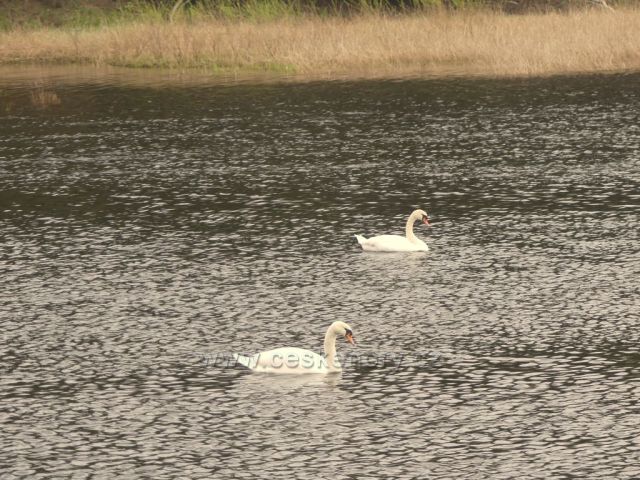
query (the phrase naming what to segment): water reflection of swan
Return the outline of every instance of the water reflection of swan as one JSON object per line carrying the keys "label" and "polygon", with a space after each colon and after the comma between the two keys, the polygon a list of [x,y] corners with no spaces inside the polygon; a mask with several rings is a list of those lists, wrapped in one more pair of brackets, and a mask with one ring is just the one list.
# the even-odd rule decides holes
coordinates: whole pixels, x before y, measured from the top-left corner
{"label": "water reflection of swan", "polygon": [[316,374],[294,375],[244,375],[236,381],[234,388],[238,390],[251,392],[262,391],[274,391],[280,393],[297,391],[298,387],[304,388],[315,387],[336,387],[341,381],[343,375],[329,375],[322,373],[314,373]]}
{"label": "water reflection of swan", "polygon": [[414,210],[408,218],[405,229],[406,236],[394,235],[383,235],[372,237],[368,239],[360,235],[355,235],[359,243],[362,247],[364,251],[389,252],[405,252],[428,251],[428,246],[421,240],[416,237],[413,232],[413,225],[415,221],[421,220],[423,224],[430,226],[426,212],[422,210]]}
{"label": "water reflection of swan", "polygon": [[348,324],[337,320],[328,327],[325,337],[324,344],[325,357],[314,352],[296,347],[284,347],[259,353],[252,356],[246,356],[238,354],[233,355],[236,361],[242,365],[254,371],[259,372],[289,374],[321,374],[339,372],[343,369],[336,358],[336,338],[341,335],[350,343],[355,345],[352,329]]}

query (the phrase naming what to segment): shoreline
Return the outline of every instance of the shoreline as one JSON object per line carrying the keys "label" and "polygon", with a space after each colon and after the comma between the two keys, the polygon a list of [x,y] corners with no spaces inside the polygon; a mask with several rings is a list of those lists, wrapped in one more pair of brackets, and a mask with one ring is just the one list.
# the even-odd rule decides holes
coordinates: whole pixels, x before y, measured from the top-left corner
{"label": "shoreline", "polygon": [[142,87],[146,88],[227,86],[241,85],[298,84],[322,82],[350,82],[387,81],[396,82],[449,79],[472,80],[532,80],[548,78],[633,75],[640,74],[640,69],[625,70],[577,71],[536,75],[490,75],[480,72],[470,72],[466,70],[447,70],[399,74],[375,72],[354,72],[339,74],[287,74],[268,72],[257,72],[213,73],[194,69],[139,68],[66,64],[59,65],[36,64],[0,65],[0,93],[3,88],[26,87],[33,89],[78,85]]}
{"label": "shoreline", "polygon": [[318,79],[416,78],[453,75],[515,78],[560,75],[637,72],[640,67],[640,8],[625,8],[616,11],[594,10],[514,15],[485,10],[420,13],[392,16],[374,13],[350,18],[320,17],[281,18],[262,22],[242,21],[229,22],[211,18],[199,21],[144,21],[75,29],[59,28],[18,29],[0,32],[0,67],[80,65],[122,68],[151,71],[163,70],[191,72],[212,77],[241,77],[264,76]]}

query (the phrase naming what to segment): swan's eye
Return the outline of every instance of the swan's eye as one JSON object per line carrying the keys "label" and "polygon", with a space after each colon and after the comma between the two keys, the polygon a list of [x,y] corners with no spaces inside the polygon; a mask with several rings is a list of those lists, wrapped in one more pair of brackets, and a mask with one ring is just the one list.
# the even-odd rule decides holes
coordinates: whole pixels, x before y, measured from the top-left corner
{"label": "swan's eye", "polygon": [[353,345],[355,345],[355,341],[353,337],[353,332],[349,329],[345,329],[345,339],[350,343]]}

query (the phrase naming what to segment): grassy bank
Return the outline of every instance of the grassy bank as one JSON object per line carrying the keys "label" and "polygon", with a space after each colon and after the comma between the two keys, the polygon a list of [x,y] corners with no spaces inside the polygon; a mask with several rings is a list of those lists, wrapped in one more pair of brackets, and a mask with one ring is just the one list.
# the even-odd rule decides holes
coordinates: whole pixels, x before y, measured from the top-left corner
{"label": "grassy bank", "polygon": [[100,21],[82,25],[19,27],[0,31],[0,63],[79,63],[139,67],[195,68],[221,72],[243,72],[272,71],[314,76],[348,75],[367,76],[390,76],[430,74],[448,72],[517,76],[640,69],[640,8],[622,6],[615,9],[593,8],[514,15],[487,9],[444,10],[440,9],[413,10],[409,13],[391,14],[386,10],[365,9],[349,15],[328,15],[321,12],[291,12],[274,10],[252,15],[245,14],[221,16],[205,9],[171,12],[152,7],[145,15],[128,16],[116,10]]}

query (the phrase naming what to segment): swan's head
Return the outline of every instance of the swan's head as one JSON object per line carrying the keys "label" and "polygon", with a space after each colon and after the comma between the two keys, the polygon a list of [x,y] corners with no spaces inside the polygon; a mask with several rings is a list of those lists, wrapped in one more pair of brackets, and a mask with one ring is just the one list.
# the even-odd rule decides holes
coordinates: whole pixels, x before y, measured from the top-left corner
{"label": "swan's head", "polygon": [[340,321],[336,321],[330,327],[333,332],[338,336],[344,336],[345,340],[355,346],[355,340],[353,336],[353,332],[350,326],[344,322]]}
{"label": "swan's head", "polygon": [[420,210],[414,210],[413,215],[417,220],[421,220],[421,222],[425,225],[430,226],[427,213],[425,211],[418,209]]}

